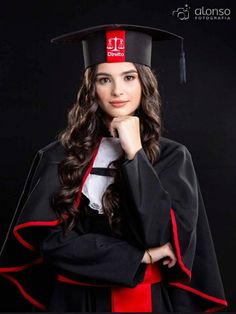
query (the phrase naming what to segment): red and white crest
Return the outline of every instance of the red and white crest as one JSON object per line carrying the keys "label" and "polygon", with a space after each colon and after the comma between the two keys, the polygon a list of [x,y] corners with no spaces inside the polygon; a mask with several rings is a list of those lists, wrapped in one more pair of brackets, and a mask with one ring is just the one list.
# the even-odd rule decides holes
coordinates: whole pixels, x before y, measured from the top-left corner
{"label": "red and white crest", "polygon": [[115,30],[113,31],[106,31],[106,58],[107,62],[125,62],[125,31],[123,30]]}

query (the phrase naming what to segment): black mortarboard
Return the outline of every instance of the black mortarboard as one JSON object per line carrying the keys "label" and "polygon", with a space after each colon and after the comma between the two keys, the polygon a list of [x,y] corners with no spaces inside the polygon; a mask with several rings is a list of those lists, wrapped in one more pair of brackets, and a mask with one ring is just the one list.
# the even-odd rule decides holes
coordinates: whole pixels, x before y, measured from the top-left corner
{"label": "black mortarboard", "polygon": [[151,65],[152,41],[160,41],[176,39],[182,40],[181,41],[180,72],[180,78],[181,82],[186,82],[185,56],[183,46],[183,37],[169,32],[165,30],[144,26],[124,24],[110,24],[106,25],[103,25],[92,27],[69,33],[56,37],[51,40],[52,43],[77,43],[82,41],[85,67],[86,68],[95,64],[107,62],[132,62],[146,65],[150,67]]}

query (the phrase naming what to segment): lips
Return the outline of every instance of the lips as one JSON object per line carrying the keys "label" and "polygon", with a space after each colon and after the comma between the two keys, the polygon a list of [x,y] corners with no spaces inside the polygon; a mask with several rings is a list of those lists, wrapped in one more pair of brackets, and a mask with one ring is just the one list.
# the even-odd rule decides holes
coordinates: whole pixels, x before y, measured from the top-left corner
{"label": "lips", "polygon": [[114,107],[121,107],[125,105],[128,101],[111,101],[110,104]]}

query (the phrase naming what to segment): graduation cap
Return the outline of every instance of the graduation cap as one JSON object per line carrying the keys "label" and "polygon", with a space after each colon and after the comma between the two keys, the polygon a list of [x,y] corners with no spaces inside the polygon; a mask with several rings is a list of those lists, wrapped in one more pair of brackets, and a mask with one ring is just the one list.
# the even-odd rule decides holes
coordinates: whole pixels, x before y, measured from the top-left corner
{"label": "graduation cap", "polygon": [[186,74],[185,55],[183,47],[183,42],[184,38],[176,34],[160,29],[145,26],[125,24],[109,24],[107,25],[101,25],[88,28],[69,33],[56,37],[51,40],[52,43],[78,43],[82,41],[85,69],[90,66],[101,63],[110,62],[130,62],[142,64],[150,67],[151,65],[152,41],[160,41],[178,39],[181,41],[180,63],[180,79],[181,83],[186,83]]}

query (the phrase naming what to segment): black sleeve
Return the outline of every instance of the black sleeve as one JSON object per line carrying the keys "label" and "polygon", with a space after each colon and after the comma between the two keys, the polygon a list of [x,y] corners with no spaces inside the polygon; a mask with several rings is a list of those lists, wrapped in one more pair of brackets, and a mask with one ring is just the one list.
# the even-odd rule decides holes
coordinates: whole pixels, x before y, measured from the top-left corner
{"label": "black sleeve", "polygon": [[166,242],[169,238],[170,216],[171,201],[169,193],[163,187],[159,177],[147,157],[143,149],[141,149],[136,154],[134,159],[129,161],[127,160],[122,166],[123,183],[121,192],[122,204],[122,214],[124,218],[124,227],[127,238],[139,247],[148,248],[158,246]]}
{"label": "black sleeve", "polygon": [[145,264],[140,263],[145,252],[132,246],[125,241],[112,237],[96,233],[88,233],[80,235],[74,230],[70,231],[65,236],[62,232],[60,227],[56,228],[51,228],[49,236],[42,242],[41,250],[45,260],[51,265],[57,268],[58,272],[67,272],[73,275],[76,275],[82,281],[105,283],[109,283],[113,285],[122,285],[130,287],[134,286],[144,279]]}
{"label": "black sleeve", "polygon": [[196,246],[196,228],[198,216],[199,196],[199,188],[192,161],[191,156],[186,147],[182,145],[175,149],[163,159],[153,168],[142,148],[136,154],[133,160],[125,162],[122,167],[122,172],[124,177],[122,189],[122,195],[123,203],[121,207],[124,220],[124,231],[130,242],[138,247],[145,248],[160,246],[169,241],[173,244],[177,254],[178,265],[181,270],[180,275],[189,280],[191,277],[191,270],[194,258]]}
{"label": "black sleeve", "polygon": [[143,279],[145,266],[141,261],[144,254],[144,250],[138,249],[127,242],[108,236],[93,233],[81,235],[74,230],[69,233],[64,237],[61,227],[58,224],[58,218],[50,203],[51,195],[59,188],[58,171],[58,164],[61,154],[52,154],[50,152],[40,150],[37,154],[32,165],[23,190],[22,195],[9,231],[8,249],[3,251],[7,253],[10,248],[14,246],[16,252],[24,251],[15,258],[11,258],[11,265],[28,264],[30,259],[31,260],[38,256],[38,248],[41,243],[41,252],[47,262],[59,270],[80,276],[84,280],[94,279],[94,280],[129,286],[134,286]]}
{"label": "black sleeve", "polygon": [[10,235],[11,237],[12,230],[18,219],[27,200],[34,187],[39,179],[39,169],[41,165],[41,161],[43,154],[41,151],[38,151],[34,157],[33,161],[30,168],[29,172],[25,181],[24,186],[22,191],[15,211],[14,212],[9,228],[2,246],[1,248],[0,255],[1,255],[4,250],[8,239]]}

